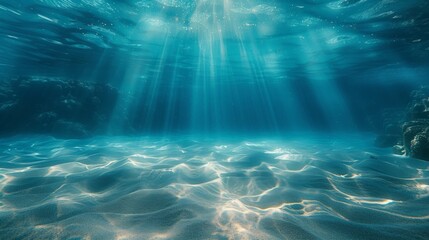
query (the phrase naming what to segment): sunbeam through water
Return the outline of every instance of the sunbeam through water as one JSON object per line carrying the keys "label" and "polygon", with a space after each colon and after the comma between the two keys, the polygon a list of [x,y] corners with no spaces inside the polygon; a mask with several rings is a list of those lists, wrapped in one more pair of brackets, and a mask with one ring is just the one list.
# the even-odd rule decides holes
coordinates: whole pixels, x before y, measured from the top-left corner
{"label": "sunbeam through water", "polygon": [[429,234],[429,2],[424,0],[176,0],[0,0],[0,239],[330,239],[422,239],[427,239]]}

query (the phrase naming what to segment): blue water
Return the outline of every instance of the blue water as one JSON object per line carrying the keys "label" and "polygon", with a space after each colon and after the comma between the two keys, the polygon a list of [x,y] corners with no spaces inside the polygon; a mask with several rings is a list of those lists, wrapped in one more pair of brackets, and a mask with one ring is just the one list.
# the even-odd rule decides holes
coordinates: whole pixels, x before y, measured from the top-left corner
{"label": "blue water", "polygon": [[391,123],[402,119],[412,100],[411,92],[429,83],[429,2],[425,0],[83,0],[0,0],[0,239],[427,239],[429,235],[429,162],[400,155],[393,155],[392,149],[374,148],[374,138]]}

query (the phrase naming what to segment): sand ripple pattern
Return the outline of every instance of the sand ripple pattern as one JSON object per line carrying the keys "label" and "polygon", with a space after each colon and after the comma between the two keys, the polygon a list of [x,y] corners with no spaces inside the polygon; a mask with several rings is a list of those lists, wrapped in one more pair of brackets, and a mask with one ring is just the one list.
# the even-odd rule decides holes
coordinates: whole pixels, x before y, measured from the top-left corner
{"label": "sand ripple pattern", "polygon": [[429,162],[390,155],[387,151],[370,148],[371,142],[357,138],[303,138],[299,140],[268,140],[258,139],[212,140],[196,141],[191,138],[97,138],[89,140],[59,140],[47,137],[32,136],[0,140],[0,239],[425,239],[429,234]]}

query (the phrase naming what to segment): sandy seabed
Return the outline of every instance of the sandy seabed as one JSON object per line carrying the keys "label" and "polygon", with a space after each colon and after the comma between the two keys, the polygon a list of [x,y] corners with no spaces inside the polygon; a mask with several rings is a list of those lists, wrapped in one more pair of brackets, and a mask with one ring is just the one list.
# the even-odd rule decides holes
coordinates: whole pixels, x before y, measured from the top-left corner
{"label": "sandy seabed", "polygon": [[429,162],[393,155],[387,150],[373,148],[371,138],[359,136],[310,136],[288,139],[261,138],[249,139],[228,138],[212,140],[196,140],[192,137],[100,137],[84,140],[60,140],[44,136],[20,136],[0,139],[0,239],[378,239],[426,239],[429,234]]}

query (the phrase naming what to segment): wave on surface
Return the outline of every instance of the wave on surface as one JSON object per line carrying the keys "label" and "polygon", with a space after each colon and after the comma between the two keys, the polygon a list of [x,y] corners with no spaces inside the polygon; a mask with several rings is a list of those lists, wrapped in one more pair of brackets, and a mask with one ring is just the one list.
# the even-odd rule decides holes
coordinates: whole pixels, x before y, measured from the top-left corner
{"label": "wave on surface", "polygon": [[197,141],[190,138],[97,138],[89,140],[61,140],[38,136],[3,139],[0,143],[2,155],[0,162],[0,238],[19,239],[49,239],[58,238],[87,239],[333,239],[424,239],[429,233],[429,162],[395,156],[367,146],[367,142],[359,138],[336,139],[332,138],[303,139],[294,141],[250,139],[244,141],[230,140]]}
{"label": "wave on surface", "polygon": [[[244,53],[236,50],[242,48],[249,54],[256,52],[275,66],[286,66],[291,73],[304,67],[293,63],[300,63],[304,51],[312,61],[326,62],[337,61],[340,67],[345,69],[358,65],[384,66],[398,62],[376,58],[371,54],[362,54],[362,52],[386,54],[399,54],[398,58],[414,62],[427,61],[427,52],[429,48],[426,30],[429,17],[427,10],[429,4],[426,0],[394,1],[381,0],[281,1],[190,1],[168,0],[146,1],[100,0],[95,1],[83,0],[76,1],[66,0],[30,0],[32,1],[0,2],[0,39],[3,43],[0,47],[6,54],[0,57],[0,67],[11,71],[15,68],[21,70],[18,64],[11,68],[5,64],[25,62],[29,65],[52,66],[69,66],[84,61],[94,69],[102,57],[117,59],[131,59],[133,63],[138,60],[155,59],[166,49],[165,56],[175,59],[178,54],[184,57],[176,60],[184,70],[190,65],[188,60],[197,61],[202,58],[211,59],[204,46],[210,45],[215,58],[218,53],[217,45],[222,47],[223,58],[232,63],[242,60]],[[344,59],[344,55],[354,57]]]}

